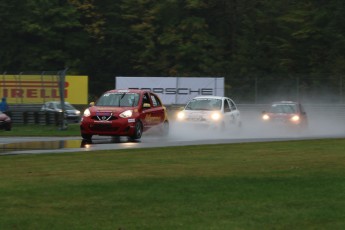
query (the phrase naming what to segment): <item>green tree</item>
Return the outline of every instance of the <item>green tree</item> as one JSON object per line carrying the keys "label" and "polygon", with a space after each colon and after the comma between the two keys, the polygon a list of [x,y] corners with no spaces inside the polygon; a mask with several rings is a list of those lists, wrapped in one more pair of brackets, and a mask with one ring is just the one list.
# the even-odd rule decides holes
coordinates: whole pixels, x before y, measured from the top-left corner
{"label": "green tree", "polygon": [[[6,13],[10,14],[14,13],[3,27],[9,29],[7,34],[11,41],[8,41],[9,46],[4,47],[4,51],[7,55],[8,63],[3,64],[3,68],[15,70],[52,70],[61,69],[68,66],[72,69],[78,69],[81,59],[79,56],[86,44],[80,23],[79,24],[78,15],[74,7],[66,1],[53,1],[47,0],[27,1],[20,1],[16,0],[7,5]],[[9,25],[12,21],[14,23]]]}
{"label": "green tree", "polygon": [[145,75],[160,75],[173,76],[177,75],[190,76],[199,76],[211,73],[214,65],[222,58],[215,54],[219,44],[217,39],[209,33],[209,28],[206,19],[207,5],[202,1],[189,0],[185,1],[172,0],[168,1],[138,1],[131,0],[124,2],[122,7],[126,13],[123,17],[129,22],[132,32],[137,38],[136,42],[141,48],[135,54],[135,69]]}

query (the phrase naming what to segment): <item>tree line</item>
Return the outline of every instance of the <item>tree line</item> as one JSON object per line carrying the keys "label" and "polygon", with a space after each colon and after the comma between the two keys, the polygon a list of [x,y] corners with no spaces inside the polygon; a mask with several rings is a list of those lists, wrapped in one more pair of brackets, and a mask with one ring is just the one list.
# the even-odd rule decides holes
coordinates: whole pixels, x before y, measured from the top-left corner
{"label": "tree line", "polygon": [[320,79],[314,76],[327,76],[330,80],[345,73],[345,1],[337,0],[308,0],[302,1],[286,0],[117,0],[34,0],[0,1],[0,27],[2,32],[0,38],[0,71],[36,71],[62,69],[68,67],[68,74],[80,74],[90,76],[90,94],[99,94],[113,85],[115,76],[225,76],[228,90],[244,83],[244,79],[284,80],[298,76],[307,84],[313,84]]}

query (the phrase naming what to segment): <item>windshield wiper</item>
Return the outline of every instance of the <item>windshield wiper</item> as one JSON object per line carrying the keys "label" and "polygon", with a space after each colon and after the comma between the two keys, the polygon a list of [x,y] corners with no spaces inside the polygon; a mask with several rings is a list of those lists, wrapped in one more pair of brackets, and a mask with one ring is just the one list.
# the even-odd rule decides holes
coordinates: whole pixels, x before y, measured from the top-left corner
{"label": "windshield wiper", "polygon": [[123,93],[119,99],[118,103],[118,107],[121,107],[121,101],[124,97],[126,94],[127,93]]}

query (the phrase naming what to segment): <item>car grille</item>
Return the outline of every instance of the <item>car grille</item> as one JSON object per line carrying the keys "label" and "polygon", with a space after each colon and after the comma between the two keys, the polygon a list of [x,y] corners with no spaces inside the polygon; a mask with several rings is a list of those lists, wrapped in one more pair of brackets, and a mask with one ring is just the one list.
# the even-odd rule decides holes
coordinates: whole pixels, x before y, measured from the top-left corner
{"label": "car grille", "polygon": [[188,118],[185,120],[189,121],[194,122],[199,122],[206,121],[206,119],[201,117],[197,117],[199,118]]}
{"label": "car grille", "polygon": [[284,123],[288,121],[288,119],[286,118],[280,117],[276,117],[272,119],[273,122],[282,123]]}
{"label": "car grille", "polygon": [[93,124],[89,126],[90,130],[95,131],[116,131],[119,129],[116,127],[112,127],[111,124]]}
{"label": "car grille", "polygon": [[110,115],[95,115],[97,116],[92,116],[91,119],[100,121],[104,120],[102,121],[110,121],[118,119],[117,117]]}

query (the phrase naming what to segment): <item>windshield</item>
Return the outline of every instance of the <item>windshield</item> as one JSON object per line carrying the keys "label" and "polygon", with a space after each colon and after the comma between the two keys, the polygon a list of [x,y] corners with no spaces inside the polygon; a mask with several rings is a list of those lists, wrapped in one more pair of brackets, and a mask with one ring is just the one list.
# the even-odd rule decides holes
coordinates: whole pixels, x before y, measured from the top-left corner
{"label": "windshield", "polygon": [[[75,110],[75,109],[71,104],[67,103],[65,103],[65,110]],[[56,106],[58,109],[63,109],[61,107],[61,103],[57,103]]]}
{"label": "windshield", "polygon": [[139,94],[135,93],[129,93],[120,92],[116,93],[107,93],[101,96],[98,101],[97,100],[96,106],[106,106],[125,107],[134,107],[138,105],[139,99]]}
{"label": "windshield", "polygon": [[221,109],[222,101],[221,99],[211,99],[205,98],[203,99],[194,99],[190,101],[187,105],[185,109],[188,110],[206,110],[210,111],[219,110]]}
{"label": "windshield", "polygon": [[296,105],[292,104],[275,104],[271,106],[270,112],[273,113],[280,113],[291,114],[296,113]]}

